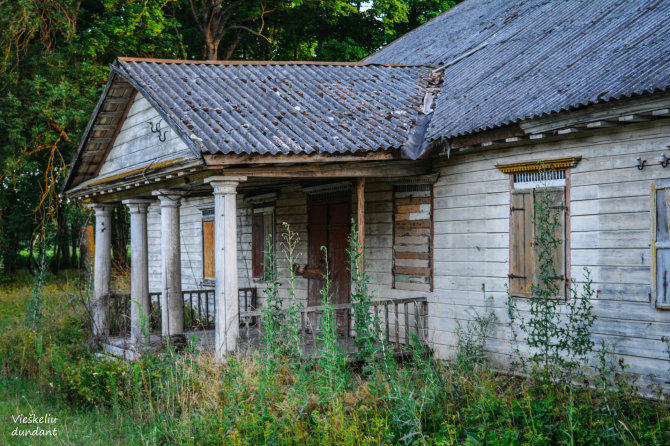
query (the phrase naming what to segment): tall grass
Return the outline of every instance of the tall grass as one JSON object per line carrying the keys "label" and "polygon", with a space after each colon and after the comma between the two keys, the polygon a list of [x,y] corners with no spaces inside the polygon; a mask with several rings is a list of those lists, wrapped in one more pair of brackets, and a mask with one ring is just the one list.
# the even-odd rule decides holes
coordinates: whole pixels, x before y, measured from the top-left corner
{"label": "tall grass", "polygon": [[[315,444],[352,445],[371,444],[670,444],[670,412],[668,405],[639,399],[635,388],[618,378],[625,370],[611,370],[615,361],[603,354],[601,375],[605,377],[595,386],[574,386],[562,382],[513,377],[492,372],[490,367],[465,367],[433,359],[426,347],[413,338],[413,355],[399,361],[382,337],[374,341],[374,357],[365,373],[344,363],[337,345],[336,329],[328,281],[322,293],[328,314],[322,327],[326,352],[314,358],[265,347],[255,354],[231,357],[222,366],[208,351],[164,352],[143,355],[137,362],[124,362],[89,349],[87,342],[90,328],[76,299],[71,298],[72,283],[50,278],[42,288],[43,321],[37,326],[25,325],[25,301],[30,295],[30,284],[5,283],[0,294],[0,373],[2,382],[20,382],[34,390],[29,398],[42,398],[59,413],[66,413],[73,444],[101,444],[84,422],[72,423],[72,413],[81,412],[81,420],[88,420],[86,413],[93,413],[119,427],[118,431],[102,430],[107,444]],[[16,410],[29,411],[33,402],[12,395],[12,407],[4,411],[0,402],[0,417]],[[277,300],[267,315],[290,307],[291,295],[283,307],[273,285],[281,280],[270,273],[269,291]],[[463,354],[476,356],[470,360],[483,365],[479,339],[471,339]],[[284,328],[277,324],[277,332],[264,338],[265,343],[276,342]],[[487,331],[474,329],[471,336],[476,337]],[[4,430],[0,439],[9,438]],[[374,318],[369,322],[374,333]]]}

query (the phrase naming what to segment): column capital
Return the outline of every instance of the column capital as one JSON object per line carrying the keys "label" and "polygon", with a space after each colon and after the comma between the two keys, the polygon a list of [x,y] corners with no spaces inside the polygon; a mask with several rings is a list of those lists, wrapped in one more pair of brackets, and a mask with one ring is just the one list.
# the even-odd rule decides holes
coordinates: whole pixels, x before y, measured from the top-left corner
{"label": "column capital", "polygon": [[161,207],[179,207],[181,204],[181,200],[187,193],[186,191],[175,189],[160,189],[152,191],[152,195],[156,196],[160,201]]}
{"label": "column capital", "polygon": [[126,199],[121,202],[128,207],[130,213],[146,213],[148,206],[155,200],[138,198],[134,198],[132,199]]}
{"label": "column capital", "polygon": [[104,215],[110,213],[113,209],[117,207],[118,203],[113,203],[108,202],[106,203],[89,203],[87,206],[92,209],[93,209],[96,215]]}
{"label": "column capital", "polygon": [[236,189],[239,183],[247,180],[247,176],[213,176],[205,179],[205,183],[209,184],[213,187],[215,195],[236,194]]}

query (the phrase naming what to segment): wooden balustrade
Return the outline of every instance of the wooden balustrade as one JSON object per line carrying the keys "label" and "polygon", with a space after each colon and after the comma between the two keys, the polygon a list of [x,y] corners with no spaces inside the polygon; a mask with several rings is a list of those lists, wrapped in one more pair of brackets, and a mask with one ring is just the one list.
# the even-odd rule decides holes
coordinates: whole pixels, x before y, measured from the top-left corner
{"label": "wooden balustrade", "polygon": [[[425,342],[427,334],[426,318],[427,314],[427,301],[425,297],[375,300],[370,303],[369,308],[373,323],[377,328],[379,337],[386,340],[398,355],[407,352],[412,342],[412,335],[415,335],[419,342]],[[189,290],[183,292],[185,309],[184,316],[186,330],[208,330],[214,328],[216,310],[213,290]],[[244,288],[239,290],[240,306],[240,338],[257,341],[263,329],[264,311],[256,309],[256,292],[254,288]],[[318,349],[321,333],[321,322],[324,306],[309,306],[300,309],[300,334],[303,345],[312,352]],[[120,337],[127,337],[130,332],[130,294],[110,294],[110,335]],[[353,353],[355,349],[356,328],[353,322],[354,304],[337,304],[332,306],[336,312],[344,313],[344,321],[340,328],[340,343],[346,352]],[[150,297],[151,305],[150,326],[152,332],[160,332],[161,326],[160,292],[151,292]]]}
{"label": "wooden balustrade", "polygon": [[[370,303],[369,310],[379,332],[380,338],[384,338],[394,349],[397,354],[404,354],[412,344],[412,335],[416,335],[419,342],[425,342],[427,334],[426,316],[427,312],[427,299],[423,297],[411,298],[375,300]],[[321,330],[321,318],[324,306],[310,306],[300,309],[301,338],[303,345],[308,346],[318,347]],[[342,326],[347,328],[340,332],[341,338],[341,344],[349,353],[354,351],[354,339],[356,335],[356,327],[352,324],[354,304],[333,304],[334,311],[344,311],[346,320]],[[240,336],[249,338],[255,329],[262,329],[262,320],[265,313],[261,310],[254,311],[241,311],[240,316],[241,327]],[[283,309],[284,314],[288,311]]]}

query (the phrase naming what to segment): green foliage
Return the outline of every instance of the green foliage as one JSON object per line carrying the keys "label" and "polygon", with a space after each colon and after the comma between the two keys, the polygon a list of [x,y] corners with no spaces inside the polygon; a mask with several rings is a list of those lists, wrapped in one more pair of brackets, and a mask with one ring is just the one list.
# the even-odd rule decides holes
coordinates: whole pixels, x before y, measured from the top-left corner
{"label": "green foliage", "polygon": [[559,298],[563,284],[555,264],[555,254],[564,242],[556,229],[560,227],[560,209],[565,203],[555,203],[552,194],[543,189],[537,189],[535,204],[535,230],[533,244],[537,262],[537,281],[531,285],[531,296],[528,300],[529,307],[527,316],[522,315],[518,308],[515,298],[510,295],[508,302],[511,327],[516,338],[516,324],[525,336],[524,340],[531,350],[529,359],[534,371],[552,379],[564,378],[578,371],[578,367],[585,364],[587,354],[591,352],[593,347],[590,330],[595,320],[592,310],[591,300],[594,294],[590,272],[585,268],[584,282],[580,293],[574,280],[571,285],[571,297],[566,301]]}
{"label": "green foliage", "polygon": [[265,355],[269,358],[273,358],[281,354],[283,347],[283,338],[281,330],[284,325],[285,314],[282,311],[282,302],[279,290],[280,283],[277,265],[276,253],[273,246],[272,234],[269,234],[266,243],[266,248],[264,251],[264,265],[263,274],[265,287],[264,288],[264,294],[266,298],[266,303],[262,310],[263,312],[263,346]]}
{"label": "green foliage", "polygon": [[[667,444],[670,427],[670,406],[638,398],[636,390],[617,377],[625,372],[604,353],[604,362],[613,381],[606,388],[569,386],[559,382],[529,380],[496,374],[481,367],[469,371],[436,361],[415,338],[413,356],[398,365],[389,349],[383,350],[378,370],[369,380],[356,378],[334,398],[322,399],[324,381],[320,367],[305,360],[307,366],[298,370],[280,358],[270,374],[262,356],[231,357],[221,366],[210,353],[185,352],[179,355],[169,352],[146,354],[137,362],[124,362],[105,356],[92,354],[84,344],[89,332],[80,308],[72,305],[70,294],[73,284],[52,277],[43,285],[44,315],[39,328],[24,325],[23,301],[30,292],[30,279],[3,284],[0,293],[0,419],[9,419],[18,413],[49,413],[59,418],[58,428],[68,432],[68,441],[78,444],[304,444],[308,445],[413,444]],[[4,427],[0,432],[2,443],[16,444]]]}
{"label": "green foliage", "polygon": [[378,314],[373,314],[372,299],[369,288],[370,281],[366,271],[365,250],[361,245],[356,227],[352,219],[352,229],[348,236],[347,254],[349,259],[349,267],[352,286],[351,302],[353,309],[353,319],[356,332],[355,343],[357,350],[357,357],[363,364],[363,371],[366,375],[371,373],[375,370],[380,348],[381,338],[380,320]]}
{"label": "green foliage", "polygon": [[301,314],[302,304],[297,298],[295,284],[296,276],[295,265],[299,257],[296,248],[299,241],[299,235],[294,231],[292,231],[289,224],[285,222],[283,224],[285,231],[282,235],[281,247],[286,260],[288,272],[288,292],[289,296],[288,301],[288,309],[285,315],[283,323],[283,332],[287,355],[298,362],[302,356],[302,352],[300,335],[301,325]]}
{"label": "green foliage", "polygon": [[487,299],[485,312],[481,314],[478,312],[469,310],[469,319],[464,325],[457,321],[457,361],[460,367],[467,371],[482,366],[486,363],[485,349],[486,343],[486,339],[490,334],[498,320],[497,316],[489,310],[488,306],[492,303],[493,297]]}
{"label": "green foliage", "polygon": [[320,326],[321,333],[319,337],[320,346],[318,363],[323,377],[323,384],[321,387],[321,399],[327,401],[336,397],[344,390],[348,382],[347,363],[347,359],[340,346],[338,340],[339,336],[336,318],[336,311],[333,306],[331,291],[332,280],[329,269],[327,250],[325,247],[321,247],[325,260],[325,271],[324,278],[325,282],[320,292],[322,299],[322,304],[323,309]]}

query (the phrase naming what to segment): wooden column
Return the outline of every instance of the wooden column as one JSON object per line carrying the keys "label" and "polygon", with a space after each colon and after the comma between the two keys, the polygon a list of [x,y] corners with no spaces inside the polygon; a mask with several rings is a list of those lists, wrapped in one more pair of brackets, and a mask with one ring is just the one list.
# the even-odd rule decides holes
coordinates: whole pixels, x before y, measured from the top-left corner
{"label": "wooden column", "polygon": [[359,247],[359,253],[363,252],[365,240],[365,184],[366,180],[365,177],[359,177],[357,184],[357,227]]}
{"label": "wooden column", "polygon": [[93,330],[93,338],[99,341],[109,336],[109,300],[111,269],[111,238],[112,212],[115,207],[114,204],[96,203],[91,205],[95,213],[95,246],[94,269],[94,299],[92,303]]}
{"label": "wooden column", "polygon": [[180,228],[180,211],[181,199],[184,195],[183,191],[167,190],[153,191],[160,201],[161,211],[161,244],[162,278],[161,310],[162,326],[162,335],[169,338],[172,344],[179,346],[184,344],[184,305],[181,282]]}
{"label": "wooden column", "polygon": [[214,188],[215,206],[215,298],[216,305],[215,326],[215,351],[217,358],[222,359],[223,355],[233,353],[237,347],[237,340],[239,333],[239,309],[238,286],[237,253],[237,230],[236,189],[240,181],[245,181],[247,177],[237,177],[215,176],[205,180]]}
{"label": "wooden column", "polygon": [[149,296],[148,271],[147,213],[147,209],[152,200],[145,199],[132,199],[122,201],[128,207],[130,215],[131,261],[131,283],[130,324],[131,344],[140,345],[148,336],[150,330],[149,319],[151,310]]}

